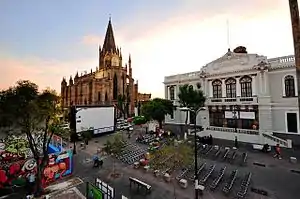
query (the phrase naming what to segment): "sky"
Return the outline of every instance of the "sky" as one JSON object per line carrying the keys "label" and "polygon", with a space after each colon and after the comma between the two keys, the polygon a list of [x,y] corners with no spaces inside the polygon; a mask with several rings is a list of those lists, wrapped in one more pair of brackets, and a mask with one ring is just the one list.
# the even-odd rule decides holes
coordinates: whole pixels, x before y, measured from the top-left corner
{"label": "sky", "polygon": [[233,49],[240,45],[246,46],[248,52],[268,56],[269,58],[294,54],[288,0],[254,0],[250,1],[232,0],[143,0],[77,0],[46,1],[34,0],[0,0],[0,89],[5,89],[13,85],[19,80],[30,80],[39,85],[40,89],[48,87],[55,89],[60,93],[60,84],[63,77],[68,78],[82,72],[96,69],[98,61],[98,46],[103,44],[109,17],[111,15],[116,44],[122,48],[123,62],[127,61],[130,52],[132,60],[133,75],[139,84],[139,93],[152,93],[152,97],[164,97],[164,76],[196,71],[206,64],[224,55],[229,47]]}

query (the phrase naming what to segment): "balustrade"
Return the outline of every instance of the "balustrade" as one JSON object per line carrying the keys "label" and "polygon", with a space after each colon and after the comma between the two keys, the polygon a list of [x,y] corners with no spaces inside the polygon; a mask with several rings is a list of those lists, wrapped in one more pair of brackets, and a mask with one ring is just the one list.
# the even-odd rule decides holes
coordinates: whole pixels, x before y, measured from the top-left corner
{"label": "balustrade", "polygon": [[235,133],[246,134],[255,135],[259,135],[259,131],[258,130],[242,129],[237,128],[235,132],[235,128],[221,127],[210,126],[206,128],[208,129],[206,130],[219,131],[226,132]]}

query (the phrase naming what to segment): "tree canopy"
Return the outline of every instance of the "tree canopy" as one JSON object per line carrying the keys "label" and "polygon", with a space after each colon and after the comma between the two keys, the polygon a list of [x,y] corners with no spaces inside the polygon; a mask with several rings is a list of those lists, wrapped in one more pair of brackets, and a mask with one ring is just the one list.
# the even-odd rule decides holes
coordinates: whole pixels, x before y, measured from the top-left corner
{"label": "tree canopy", "polygon": [[184,85],[179,87],[179,95],[178,93],[179,102],[182,107],[187,107],[195,111],[197,111],[202,107],[206,104],[205,103],[206,99],[202,90],[198,89],[193,89],[195,88],[191,85],[187,84]]}
{"label": "tree canopy", "polygon": [[[186,84],[179,87],[179,93],[178,95],[180,106],[189,108],[193,110],[194,112],[191,113],[198,115],[197,114],[202,106],[203,107],[205,104],[206,99],[203,93],[200,89],[201,88],[199,84],[198,89],[194,89],[194,88],[192,85]],[[185,127],[186,128],[187,128],[188,114],[188,112],[186,112]]]}
{"label": "tree canopy", "polygon": [[40,93],[37,85],[29,81],[18,81],[16,85],[6,90],[1,91],[0,96],[0,128],[9,128],[13,134],[19,133],[26,134],[29,146],[36,161],[40,163],[37,169],[37,175],[36,182],[37,186],[36,190],[38,194],[42,191],[41,183],[42,172],[48,161],[48,146],[51,140],[53,133],[60,130],[59,125],[59,114],[61,110],[59,106],[60,100],[55,91],[48,89]]}
{"label": "tree canopy", "polygon": [[149,120],[151,119],[159,122],[160,127],[162,127],[162,121],[164,121],[165,117],[165,115],[169,114],[172,115],[175,108],[172,101],[164,99],[158,98],[156,98],[148,102],[143,105],[141,111],[143,116],[144,116]]}

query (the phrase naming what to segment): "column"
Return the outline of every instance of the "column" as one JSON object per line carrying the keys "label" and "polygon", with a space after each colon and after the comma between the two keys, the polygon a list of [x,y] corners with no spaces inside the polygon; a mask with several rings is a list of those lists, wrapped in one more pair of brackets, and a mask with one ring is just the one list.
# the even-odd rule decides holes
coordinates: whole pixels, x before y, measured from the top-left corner
{"label": "column", "polygon": [[241,90],[240,81],[240,77],[237,77],[236,80],[236,96],[239,97],[241,96]]}
{"label": "column", "polygon": [[265,95],[268,96],[270,95],[269,90],[269,75],[267,69],[264,73],[265,79],[264,77],[265,91]]}
{"label": "column", "polygon": [[208,87],[208,96],[212,98],[213,96],[213,90],[212,83],[210,80],[207,85]]}
{"label": "column", "polygon": [[222,97],[224,97],[225,99],[226,95],[226,88],[225,79],[222,79]]}
{"label": "column", "polygon": [[205,96],[208,96],[208,93],[207,88],[208,90],[207,85],[207,80],[203,78],[202,81],[202,86],[203,84],[202,89]]}
{"label": "column", "polygon": [[263,93],[263,88],[264,90],[263,86],[264,88],[263,81],[263,77],[262,72],[259,72],[257,77],[258,85],[258,90],[257,91],[259,96],[261,96]]}
{"label": "column", "polygon": [[165,99],[168,99],[168,86],[165,85]]}
{"label": "column", "polygon": [[257,76],[252,76],[252,96],[256,96],[257,94],[257,87],[256,80]]}
{"label": "column", "polygon": [[170,86],[167,86],[167,98],[169,101],[170,97]]}
{"label": "column", "polygon": [[178,99],[177,98],[177,85],[173,85],[174,89],[174,100]]}

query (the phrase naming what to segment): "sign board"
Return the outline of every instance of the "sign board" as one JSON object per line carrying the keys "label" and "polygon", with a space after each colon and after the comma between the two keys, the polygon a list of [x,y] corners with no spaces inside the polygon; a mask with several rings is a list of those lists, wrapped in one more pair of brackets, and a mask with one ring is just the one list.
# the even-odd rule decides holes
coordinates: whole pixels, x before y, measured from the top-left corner
{"label": "sign board", "polygon": [[[234,113],[231,111],[225,111],[225,118],[228,119],[236,119],[234,117]],[[236,113],[236,117],[239,118],[239,115],[237,111]]]}
{"label": "sign board", "polygon": [[96,178],[95,183],[96,187],[97,187],[102,191],[103,195],[103,199],[113,199],[114,197],[114,189],[106,183],[101,180],[98,178]]}
{"label": "sign board", "polygon": [[90,183],[87,182],[87,183],[86,187],[87,185],[86,198],[89,199],[104,199],[102,191],[98,188]]}
{"label": "sign board", "polygon": [[240,118],[243,119],[255,119],[255,112],[240,112]]}

